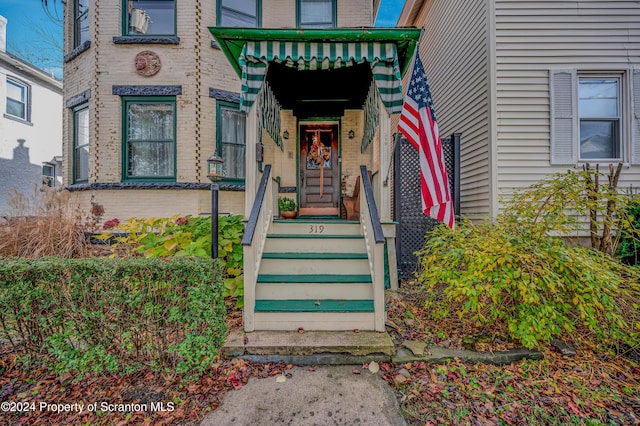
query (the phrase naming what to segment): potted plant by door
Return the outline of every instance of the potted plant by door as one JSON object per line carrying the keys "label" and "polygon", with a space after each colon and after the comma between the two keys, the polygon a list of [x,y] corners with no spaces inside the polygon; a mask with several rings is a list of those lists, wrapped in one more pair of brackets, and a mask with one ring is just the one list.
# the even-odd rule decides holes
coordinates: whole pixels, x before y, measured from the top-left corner
{"label": "potted plant by door", "polygon": [[296,206],[296,202],[292,199],[288,197],[278,198],[278,205],[280,212],[281,216],[286,219],[294,219],[297,215]]}

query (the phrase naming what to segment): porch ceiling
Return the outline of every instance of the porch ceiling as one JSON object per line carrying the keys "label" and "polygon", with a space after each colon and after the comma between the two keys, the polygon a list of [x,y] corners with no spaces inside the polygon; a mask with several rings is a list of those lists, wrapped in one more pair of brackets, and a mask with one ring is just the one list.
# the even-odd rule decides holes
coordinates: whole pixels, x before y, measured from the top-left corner
{"label": "porch ceiling", "polygon": [[309,71],[301,72],[282,64],[272,63],[269,68],[266,78],[283,109],[291,109],[297,117],[302,118],[313,116],[342,116],[345,109],[358,109],[362,108],[368,93],[372,77],[371,67],[367,64],[357,64],[351,67],[338,69]]}

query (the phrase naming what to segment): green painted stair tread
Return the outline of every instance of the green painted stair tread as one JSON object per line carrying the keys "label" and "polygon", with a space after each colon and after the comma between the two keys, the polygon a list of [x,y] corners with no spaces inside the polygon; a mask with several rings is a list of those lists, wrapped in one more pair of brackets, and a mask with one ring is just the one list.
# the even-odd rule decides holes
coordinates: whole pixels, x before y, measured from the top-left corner
{"label": "green painted stair tread", "polygon": [[371,276],[367,274],[259,274],[257,278],[257,283],[342,283],[371,283],[372,281]]}
{"label": "green painted stair tread", "polygon": [[269,259],[343,259],[368,259],[367,253],[316,253],[294,252],[265,252],[262,257]]}
{"label": "green painted stair tread", "polygon": [[374,312],[373,300],[329,300],[322,299],[318,300],[255,300],[255,312]]}
{"label": "green painted stair tread", "polygon": [[266,238],[284,238],[307,239],[364,239],[364,236],[360,235],[347,235],[325,234],[268,234]]}

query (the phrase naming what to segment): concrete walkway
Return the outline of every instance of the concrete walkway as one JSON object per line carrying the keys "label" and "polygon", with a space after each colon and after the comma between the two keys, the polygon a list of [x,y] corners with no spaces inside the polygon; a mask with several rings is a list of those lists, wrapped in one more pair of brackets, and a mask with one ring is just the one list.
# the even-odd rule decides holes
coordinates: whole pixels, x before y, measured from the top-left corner
{"label": "concrete walkway", "polygon": [[[220,406],[213,412],[206,416],[201,426],[252,425],[268,426],[273,425],[381,425],[407,425],[399,412],[399,407],[392,388],[378,376],[381,372],[374,374],[360,366],[323,366],[314,367],[316,371],[311,371],[308,366],[296,367],[287,371],[286,381],[278,383],[275,376],[263,379],[252,378],[240,390],[226,393]],[[361,375],[353,374],[354,369],[361,370]]]}

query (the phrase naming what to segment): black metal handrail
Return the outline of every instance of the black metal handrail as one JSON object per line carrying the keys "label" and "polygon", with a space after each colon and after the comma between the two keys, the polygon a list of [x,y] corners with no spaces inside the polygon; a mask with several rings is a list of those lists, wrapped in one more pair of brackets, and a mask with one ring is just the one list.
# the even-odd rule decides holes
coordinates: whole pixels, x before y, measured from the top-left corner
{"label": "black metal handrail", "polygon": [[384,236],[377,207],[375,201],[371,181],[368,174],[366,166],[362,165],[360,166],[362,183],[366,198],[367,205],[372,224],[374,238],[376,243],[384,243]]}
{"label": "black metal handrail", "polygon": [[253,205],[241,243],[243,245],[251,245],[263,201],[266,191],[271,169],[271,165],[265,165],[264,168],[263,173]]}

